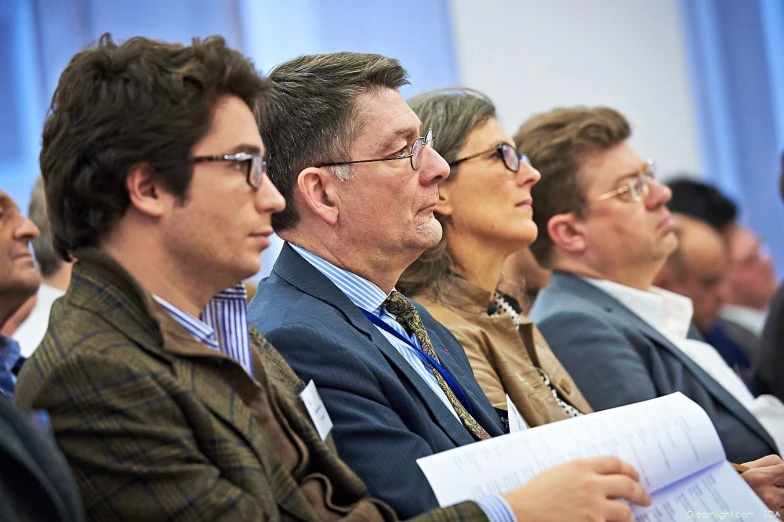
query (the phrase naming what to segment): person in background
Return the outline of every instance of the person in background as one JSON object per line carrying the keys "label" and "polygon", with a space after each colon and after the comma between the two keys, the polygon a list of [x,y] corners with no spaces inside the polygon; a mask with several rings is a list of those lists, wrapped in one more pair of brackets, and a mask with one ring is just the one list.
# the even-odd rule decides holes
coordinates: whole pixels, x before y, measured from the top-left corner
{"label": "person in background", "polygon": [[[37,269],[30,250],[29,243],[39,236],[39,231],[34,223],[22,215],[12,198],[0,188],[0,327],[4,325],[37,291],[41,282],[40,274]],[[13,399],[16,377],[23,360],[18,342],[5,335],[0,335],[0,393]]]}
{"label": "person in background", "polygon": [[[771,393],[784,402],[784,283],[778,289],[770,304],[768,316],[763,331],[758,361],[755,372],[754,382],[758,390],[763,393]],[[784,201],[784,153],[782,153],[780,180],[779,185],[781,196]]]}
{"label": "person in background", "polygon": [[774,440],[751,412],[684,352],[685,344],[695,341],[689,300],[652,287],[653,280],[677,245],[674,221],[666,205],[670,197],[669,188],[655,180],[655,162],[642,160],[628,144],[632,129],[625,117],[611,108],[560,108],[533,117],[522,125],[515,138],[543,177],[533,190],[534,219],[541,233],[530,248],[541,264],[554,270],[549,285],[539,293],[530,315],[594,409],[603,410],[680,391],[703,408],[715,426],[729,459],[753,468],[742,475],[772,510],[779,510],[784,502],[784,466]]}
{"label": "person in background", "polygon": [[737,204],[715,187],[688,176],[679,176],[666,182],[673,195],[668,205],[669,210],[706,222],[722,235],[728,252],[728,266],[724,278],[722,297],[724,302],[711,329],[702,331],[709,337],[723,340],[725,344],[733,340],[745,353],[750,365],[755,365],[768,305],[776,289],[776,284],[772,261],[755,232],[738,220]]}
{"label": "person in background", "polygon": [[[271,70],[272,94],[261,110],[259,126],[271,158],[270,177],[287,200],[286,210],[272,218],[275,230],[285,243],[269,277],[261,282],[250,306],[250,321],[267,337],[303,380],[313,381],[333,422],[332,432],[339,454],[367,484],[371,494],[391,504],[400,517],[415,516],[439,505],[416,459],[505,433],[500,419],[475,379],[463,349],[452,334],[423,309],[394,289],[401,274],[423,251],[438,244],[443,230],[433,213],[438,202],[439,185],[449,173],[449,166],[433,149],[434,129],[425,128],[397,90],[407,82],[407,73],[397,60],[373,54],[332,53],[301,56]],[[539,483],[535,492],[527,486],[502,497],[492,494],[477,501],[490,520],[595,518],[600,520],[631,517],[629,506],[610,499],[605,488],[585,490],[584,480],[596,480],[598,484],[626,482],[633,503],[640,503],[636,484],[618,473],[603,474],[594,461],[572,461],[555,471],[551,481]]]}
{"label": "person in background", "polygon": [[439,199],[434,211],[443,231],[439,243],[428,249],[406,269],[396,284],[398,290],[422,305],[438,321],[449,329],[463,346],[476,379],[495,408],[506,410],[508,395],[528,426],[536,426],[591,412],[590,407],[566,371],[558,361],[534,324],[521,312],[519,286],[502,284],[502,270],[506,258],[525,248],[536,238],[537,229],[532,219],[531,190],[541,176],[517,150],[496,119],[495,106],[485,95],[469,89],[447,89],[425,93],[407,100],[425,127],[443,129],[434,147],[450,166],[450,175],[439,187]]}
{"label": "person in background", "polygon": [[693,306],[693,316],[692,321],[706,342],[715,348],[724,360],[753,392],[752,375],[752,368],[746,353],[728,334],[718,318],[718,313],[722,305],[728,260],[726,245],[721,235],[707,223],[676,212],[673,216],[676,223],[675,233],[678,237],[678,246],[673,252],[654,280],[654,285],[689,298]]}
{"label": "person in background", "polygon": [[13,334],[13,338],[20,344],[22,356],[29,357],[38,346],[43,338],[48,325],[51,307],[55,300],[63,295],[69,284],[71,273],[72,263],[64,261],[57,256],[52,245],[51,229],[46,206],[43,178],[39,177],[35,182],[28,210],[29,219],[40,229],[40,235],[32,241],[33,252],[42,277],[42,282],[35,297],[35,305],[26,318],[19,326]]}
{"label": "person in background", "polygon": [[674,214],[679,245],[653,280],[658,292],[669,291],[665,298],[680,304],[682,310],[686,310],[690,300],[693,311],[693,323],[699,330],[712,332],[712,337],[705,336],[705,341],[687,339],[678,343],[679,348],[728,391],[756,417],[774,439],[778,448],[784,448],[784,404],[777,398],[766,393],[755,398],[748,386],[751,376],[751,369],[743,365],[746,361],[744,353],[730,339],[716,338],[716,329],[712,329],[714,318],[721,304],[723,277],[727,264],[727,256],[724,241],[717,231],[705,223],[680,214]]}

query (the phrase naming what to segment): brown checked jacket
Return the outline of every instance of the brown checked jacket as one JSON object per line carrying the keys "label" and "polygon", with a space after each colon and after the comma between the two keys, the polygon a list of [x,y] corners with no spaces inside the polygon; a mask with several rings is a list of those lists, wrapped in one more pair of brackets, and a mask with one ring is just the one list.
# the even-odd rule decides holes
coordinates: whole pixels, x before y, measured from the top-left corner
{"label": "brown checked jacket", "polygon": [[[156,521],[368,520],[395,521],[395,513],[381,501],[370,498],[362,481],[338,458],[331,440],[321,441],[299,396],[305,386],[275,350],[257,331],[250,329],[255,380],[233,359],[200,344],[153,299],[116,261],[98,249],[87,249],[74,253],[77,259],[68,293],[54,304],[45,340],[23,367],[16,388],[16,403],[23,409],[48,410],[56,440],[73,470],[89,520],[105,522],[125,520]],[[486,517],[477,504],[468,502],[422,514],[417,521],[486,521]]]}

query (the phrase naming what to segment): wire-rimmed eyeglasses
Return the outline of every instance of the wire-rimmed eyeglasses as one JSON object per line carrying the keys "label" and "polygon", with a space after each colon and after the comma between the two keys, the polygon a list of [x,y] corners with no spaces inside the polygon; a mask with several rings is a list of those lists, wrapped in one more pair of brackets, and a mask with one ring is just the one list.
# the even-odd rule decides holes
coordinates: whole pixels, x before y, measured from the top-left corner
{"label": "wire-rimmed eyeglasses", "polygon": [[314,166],[318,168],[363,163],[387,161],[406,159],[410,159],[412,170],[418,170],[421,165],[424,154],[425,147],[432,147],[434,138],[432,129],[430,127],[424,137],[417,138],[413,143],[409,154],[405,155],[373,159],[345,161],[343,162],[321,163]]}

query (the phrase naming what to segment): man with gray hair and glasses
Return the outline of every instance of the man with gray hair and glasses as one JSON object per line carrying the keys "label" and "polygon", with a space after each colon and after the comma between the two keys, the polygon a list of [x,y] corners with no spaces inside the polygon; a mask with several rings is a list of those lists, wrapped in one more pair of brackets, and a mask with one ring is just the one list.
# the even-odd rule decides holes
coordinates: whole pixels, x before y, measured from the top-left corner
{"label": "man with gray hair and glasses", "polygon": [[[269,278],[262,282],[250,307],[250,322],[269,339],[304,381],[313,381],[329,415],[338,453],[366,483],[371,493],[389,503],[401,517],[411,517],[439,505],[416,459],[504,433],[501,422],[476,381],[462,347],[444,327],[393,288],[401,274],[423,251],[439,242],[443,230],[432,213],[439,199],[438,184],[448,176],[449,166],[431,147],[435,129],[426,129],[398,92],[408,76],[397,61],[374,54],[337,53],[298,57],[271,70],[272,89],[260,112],[260,130],[271,157],[269,176],[287,201],[286,210],[272,217],[274,229],[286,242]],[[631,509],[622,499],[638,504],[649,502],[632,467],[610,456],[570,462],[541,474],[526,485],[506,495],[485,497],[478,503],[491,520],[561,520],[593,517],[598,520],[631,520]],[[329,431],[330,421],[324,421],[323,437]]]}

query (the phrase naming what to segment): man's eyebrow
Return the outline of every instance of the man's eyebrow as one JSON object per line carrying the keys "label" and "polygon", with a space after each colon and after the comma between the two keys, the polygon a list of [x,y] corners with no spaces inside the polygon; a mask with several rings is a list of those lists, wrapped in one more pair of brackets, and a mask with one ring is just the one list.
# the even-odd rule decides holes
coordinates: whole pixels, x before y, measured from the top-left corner
{"label": "man's eyebrow", "polygon": [[379,149],[382,153],[388,151],[393,146],[397,146],[396,142],[402,139],[405,140],[406,144],[411,143],[416,139],[420,137],[418,130],[411,127],[402,127],[395,130],[393,134],[386,140],[382,143]]}
{"label": "man's eyebrow", "polygon": [[229,154],[233,154],[242,152],[251,153],[261,153],[261,149],[258,145],[244,144],[240,144],[231,149]]}

